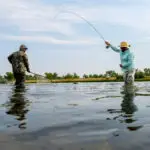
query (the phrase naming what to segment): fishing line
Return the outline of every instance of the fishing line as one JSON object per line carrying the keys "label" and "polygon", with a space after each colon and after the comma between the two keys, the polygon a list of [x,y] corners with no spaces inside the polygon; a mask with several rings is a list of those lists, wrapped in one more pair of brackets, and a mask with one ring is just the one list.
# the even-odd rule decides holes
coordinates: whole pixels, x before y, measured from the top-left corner
{"label": "fishing line", "polygon": [[61,13],[68,13],[73,14],[83,20],[94,29],[94,30],[105,43],[105,39],[103,35],[98,31],[94,25],[82,16],[81,16],[75,12],[71,11],[63,11],[65,10],[61,11],[54,17],[54,19],[58,17]]}
{"label": "fishing line", "polygon": [[48,79],[44,76],[33,72],[29,72],[32,74],[36,77],[36,83],[37,81],[37,84],[39,79],[41,83],[43,80],[43,84],[45,81],[52,82],[52,80]]}

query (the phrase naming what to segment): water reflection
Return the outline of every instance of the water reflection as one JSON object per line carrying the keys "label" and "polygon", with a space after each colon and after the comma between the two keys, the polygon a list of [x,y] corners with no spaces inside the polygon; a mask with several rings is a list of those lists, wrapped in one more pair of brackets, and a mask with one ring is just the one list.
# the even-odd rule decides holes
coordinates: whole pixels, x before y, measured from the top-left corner
{"label": "water reflection", "polygon": [[[134,131],[139,129],[144,126],[138,125],[137,124],[137,119],[135,119],[135,112],[139,110],[138,109],[134,102],[134,99],[136,95],[136,91],[137,91],[136,87],[132,86],[124,86],[121,91],[121,94],[123,94],[123,99],[121,103],[121,109],[108,109],[108,112],[112,114],[117,114],[117,116],[113,117],[113,120],[119,120],[121,124],[122,123],[126,123],[127,125],[127,129],[131,131]],[[109,119],[108,117],[107,120]]]}
{"label": "water reflection", "polygon": [[137,108],[135,104],[134,103],[135,91],[133,87],[123,87],[121,91],[121,94],[123,94],[123,99],[121,105],[121,109],[109,109],[107,110],[108,112],[113,114],[114,113],[121,114],[121,115],[120,115],[114,118],[117,118],[121,116],[123,115],[122,114],[124,114],[126,114],[123,116],[133,116],[134,112],[137,111]]}
{"label": "water reflection", "polygon": [[7,105],[7,109],[6,113],[9,115],[11,115],[16,116],[16,120],[20,121],[19,122],[18,128],[19,127],[21,129],[26,129],[26,124],[27,126],[25,119],[26,121],[26,115],[29,110],[28,109],[29,102],[26,97],[25,94],[27,90],[26,88],[13,88],[11,96],[10,95],[10,100],[8,101],[6,107]]}
{"label": "water reflection", "polygon": [[133,115],[136,110],[137,112],[137,107],[134,103],[135,93],[135,87],[131,86],[133,87],[124,87],[123,92],[124,96],[123,94],[123,100],[121,106],[122,110],[126,115],[131,116]]}
{"label": "water reflection", "polygon": [[[122,121],[128,124],[132,124],[132,123],[137,121],[138,120],[134,119],[134,114],[137,110],[138,112],[138,109],[134,102],[135,95],[136,89],[134,86],[125,86],[127,87],[123,87],[123,100],[121,104],[121,111],[125,114],[123,115],[124,121]],[[133,125],[131,126],[128,125],[127,129],[131,131],[134,131],[140,129],[142,126]]]}

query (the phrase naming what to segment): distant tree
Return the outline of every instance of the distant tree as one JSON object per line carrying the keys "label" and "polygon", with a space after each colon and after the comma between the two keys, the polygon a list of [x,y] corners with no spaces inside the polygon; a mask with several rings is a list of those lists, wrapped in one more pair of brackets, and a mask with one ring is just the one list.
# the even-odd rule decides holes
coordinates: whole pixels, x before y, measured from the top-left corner
{"label": "distant tree", "polygon": [[52,75],[53,79],[57,79],[58,77],[58,75],[55,71]]}
{"label": "distant tree", "polygon": [[144,68],[144,72],[145,76],[150,76],[150,68]]}
{"label": "distant tree", "polygon": [[13,73],[11,72],[6,72],[6,74],[4,76],[5,79],[9,81],[13,81],[14,79]]}
{"label": "distant tree", "polygon": [[119,74],[117,74],[116,77],[117,80],[122,81],[123,79],[123,75]]}
{"label": "distant tree", "polygon": [[135,72],[135,78],[137,79],[142,78],[146,77],[145,76],[144,72],[138,70],[138,71]]}
{"label": "distant tree", "polygon": [[0,79],[3,79],[3,76],[0,75]]}
{"label": "distant tree", "polygon": [[98,74],[100,75],[96,74],[92,74],[88,75],[84,74],[83,77],[84,78],[101,78],[105,76],[102,74]]}
{"label": "distant tree", "polygon": [[61,78],[57,76],[59,75],[55,72],[53,73],[50,73],[46,72],[45,75],[46,78],[51,80],[52,79],[56,79]]}
{"label": "distant tree", "polygon": [[80,77],[80,76],[76,74],[78,73],[74,73],[73,76],[74,79],[79,79]]}
{"label": "distant tree", "polygon": [[84,78],[88,78],[88,75],[84,74],[83,77]]}
{"label": "distant tree", "polygon": [[79,79],[81,77],[75,73],[72,74],[68,73],[61,78],[66,79]]}
{"label": "distant tree", "polygon": [[96,74],[93,74],[92,77],[94,78],[98,78],[100,76]]}
{"label": "distant tree", "polygon": [[7,82],[5,78],[4,77],[0,75],[0,83],[6,83]]}
{"label": "distant tree", "polygon": [[90,73],[89,78],[93,78],[93,75],[91,74]]}
{"label": "distant tree", "polygon": [[45,76],[46,78],[51,80],[52,78],[53,80],[53,74],[51,73],[47,73],[46,71]]}
{"label": "distant tree", "polygon": [[99,74],[98,77],[101,78],[105,76],[103,74]]}
{"label": "distant tree", "polygon": [[62,78],[67,79],[72,79],[73,77],[73,75],[69,73],[68,73]]}
{"label": "distant tree", "polygon": [[105,76],[108,77],[116,77],[117,75],[117,73],[115,71],[111,70],[107,71],[106,70]]}
{"label": "distant tree", "polygon": [[26,75],[26,80],[36,80],[38,78],[34,75],[35,76],[30,75]]}

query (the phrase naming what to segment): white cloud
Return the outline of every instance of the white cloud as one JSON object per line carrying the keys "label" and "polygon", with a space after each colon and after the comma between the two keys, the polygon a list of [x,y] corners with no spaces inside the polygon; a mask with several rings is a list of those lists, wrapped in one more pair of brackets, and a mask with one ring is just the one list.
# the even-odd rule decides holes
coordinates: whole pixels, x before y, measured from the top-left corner
{"label": "white cloud", "polygon": [[[138,6],[140,5],[129,7],[131,6],[113,6],[102,5],[98,6],[92,6],[89,8],[72,7],[70,10],[73,10],[73,12],[76,12],[88,20],[95,23],[96,24],[104,23],[113,24],[120,26],[125,26],[138,30],[142,31],[146,31],[150,32],[149,28],[150,20],[150,16],[149,18],[150,11],[149,6]],[[79,22],[79,20],[76,16],[65,14],[61,14],[59,17],[71,22]]]}
{"label": "white cloud", "polygon": [[[84,22],[75,16],[67,14],[61,14],[58,19],[53,20],[53,17],[57,14],[60,9],[59,9],[54,5],[45,5],[39,1],[35,0],[30,1],[28,0],[13,0],[13,4],[11,0],[0,1],[0,11],[1,13],[0,18],[2,18],[6,20],[8,20],[14,25],[18,26],[21,30],[38,31],[57,31],[61,33],[73,33],[75,32],[72,26],[73,21],[74,22]],[[66,10],[72,10],[84,16],[88,19],[97,23],[104,22],[111,23],[115,23],[119,25],[126,25],[142,29],[149,29],[149,25],[148,24],[150,21],[149,15],[150,11],[149,7],[141,6],[137,5],[130,7],[125,6],[123,5],[118,7],[118,5],[111,5],[113,6],[107,5],[101,5],[97,6],[93,5],[90,7],[83,8],[83,5],[82,7],[77,5],[67,5],[66,3],[66,6],[62,7]],[[147,4],[147,0],[146,0],[142,2]],[[136,5],[136,0],[135,3]]]}
{"label": "white cloud", "polygon": [[17,0],[13,0],[13,4],[11,0],[6,0],[4,1],[0,1],[0,18],[4,20],[5,20],[6,23],[17,27],[21,30],[24,31],[46,31],[57,32],[69,35],[74,33],[71,23],[67,23],[63,21],[59,21],[55,20],[54,22],[53,18],[56,14],[58,9],[55,6],[51,5],[46,6],[38,1],[34,0],[34,1]]}
{"label": "white cloud", "polygon": [[17,41],[26,41],[42,43],[52,44],[56,44],[67,45],[67,44],[72,45],[94,45],[98,44],[99,40],[97,39],[89,38],[85,37],[87,38],[83,38],[83,37],[78,40],[74,39],[76,40],[71,39],[73,40],[59,40],[49,36],[21,36],[5,35],[0,35],[0,39],[2,39]]}
{"label": "white cloud", "polygon": [[[59,15],[56,19],[53,19],[55,15],[60,11],[61,5],[59,8],[54,5],[46,5],[39,0],[31,0],[33,1],[25,0],[11,0],[7,0],[3,1],[0,1],[0,15],[1,25],[8,26],[13,27],[11,26],[18,27],[19,31],[40,32],[55,32],[64,34],[70,37],[76,37],[78,41],[82,40],[82,35],[78,35],[76,29],[75,23],[84,23],[82,20],[71,14],[63,14]],[[83,5],[79,6],[77,2],[75,5],[69,4],[65,4],[63,8],[66,10],[71,10],[79,14],[95,24],[105,23],[118,25],[121,26],[126,26],[138,31],[142,32],[146,32],[150,33],[149,27],[150,21],[149,15],[150,13],[149,5],[136,5],[136,0],[132,1],[132,7],[124,5],[119,5],[121,6],[115,5],[104,4],[98,6],[91,3],[91,6],[84,7]],[[144,0],[142,4],[150,4],[148,0]],[[50,41],[44,38],[40,41]],[[138,3],[142,3],[142,1],[138,0]],[[12,41],[14,37],[17,38],[17,36],[13,36]],[[25,37],[23,34],[21,37]],[[56,43],[53,41],[52,39],[53,43]],[[33,37],[30,38],[33,39]],[[123,1],[126,2],[128,1]],[[28,37],[29,40],[29,36]]]}

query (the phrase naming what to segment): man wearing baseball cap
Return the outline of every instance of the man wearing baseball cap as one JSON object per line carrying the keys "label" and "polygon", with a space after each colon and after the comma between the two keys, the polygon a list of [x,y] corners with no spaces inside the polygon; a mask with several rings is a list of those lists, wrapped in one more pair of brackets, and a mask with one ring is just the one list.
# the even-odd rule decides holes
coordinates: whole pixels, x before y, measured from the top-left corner
{"label": "man wearing baseball cap", "polygon": [[20,45],[19,50],[20,51],[17,51],[8,56],[8,60],[12,65],[13,74],[16,81],[15,83],[16,87],[24,87],[25,77],[26,70],[28,72],[30,72],[29,64],[28,59],[26,52],[26,51],[28,48],[24,45]]}
{"label": "man wearing baseball cap", "polygon": [[132,52],[131,52],[129,48],[131,46],[129,45],[128,44],[128,43],[124,41],[120,43],[120,48],[117,48],[111,45],[109,42],[105,41],[105,44],[109,47],[116,52],[120,53],[120,58],[121,62],[120,66],[123,72],[123,76],[125,85],[130,85],[132,84],[133,86],[134,81],[135,69],[134,60],[134,56]]}

